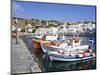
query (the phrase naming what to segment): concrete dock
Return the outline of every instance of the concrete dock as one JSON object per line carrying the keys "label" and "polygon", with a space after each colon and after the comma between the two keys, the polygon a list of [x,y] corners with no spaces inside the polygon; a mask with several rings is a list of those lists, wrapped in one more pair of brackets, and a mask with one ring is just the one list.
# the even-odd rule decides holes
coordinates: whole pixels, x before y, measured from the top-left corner
{"label": "concrete dock", "polygon": [[28,50],[24,42],[19,38],[18,39],[18,44],[16,44],[16,41],[13,37],[12,40],[12,45],[11,49],[12,47],[11,54],[11,72],[12,74],[21,73],[29,73],[38,72],[42,72],[42,71],[38,65],[35,61],[34,59]]}

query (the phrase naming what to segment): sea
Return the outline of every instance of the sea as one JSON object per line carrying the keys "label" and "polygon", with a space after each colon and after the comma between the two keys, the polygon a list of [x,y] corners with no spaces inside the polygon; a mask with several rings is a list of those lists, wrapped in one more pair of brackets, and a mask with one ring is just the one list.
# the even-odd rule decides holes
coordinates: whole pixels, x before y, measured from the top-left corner
{"label": "sea", "polygon": [[[37,63],[39,64],[43,72],[57,72],[66,71],[70,71],[85,70],[89,70],[96,69],[96,59],[92,59],[83,61],[70,62],[66,62],[60,61],[61,62],[55,61],[50,61],[50,59],[47,54],[43,53],[42,49],[35,49],[33,45],[32,44],[32,36],[28,35],[27,35],[23,37],[23,41],[24,41],[28,49],[33,56],[35,53]],[[95,52],[96,52],[96,39],[95,41],[94,44],[93,42],[92,44],[90,40],[92,39],[90,38],[95,39],[97,38],[95,37],[80,37],[81,41],[81,45],[85,45],[88,44],[92,47]],[[66,39],[71,38],[73,37],[71,36],[66,36]]]}

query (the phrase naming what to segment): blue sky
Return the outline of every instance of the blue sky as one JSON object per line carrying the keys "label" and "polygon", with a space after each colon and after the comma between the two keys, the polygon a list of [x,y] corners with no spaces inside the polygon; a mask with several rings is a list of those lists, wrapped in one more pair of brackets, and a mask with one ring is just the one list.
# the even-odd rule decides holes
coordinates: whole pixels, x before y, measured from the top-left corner
{"label": "blue sky", "polygon": [[90,21],[95,21],[96,13],[96,8],[95,6],[79,5],[63,4],[59,4],[47,3],[31,2],[27,2],[13,1],[12,4],[12,16],[18,17],[21,18],[25,18],[32,19],[30,18],[39,19],[52,20],[65,21],[63,22],[70,21],[83,21],[81,20]]}

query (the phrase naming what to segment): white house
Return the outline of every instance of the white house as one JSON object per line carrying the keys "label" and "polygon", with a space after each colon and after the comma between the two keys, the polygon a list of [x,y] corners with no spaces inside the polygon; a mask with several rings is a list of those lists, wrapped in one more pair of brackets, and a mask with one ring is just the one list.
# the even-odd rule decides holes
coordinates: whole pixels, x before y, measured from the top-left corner
{"label": "white house", "polygon": [[58,30],[57,28],[40,28],[36,30],[35,34],[56,34]]}
{"label": "white house", "polygon": [[27,32],[32,32],[33,30],[31,23],[30,25],[29,23],[26,27]]}
{"label": "white house", "polygon": [[[16,28],[13,24],[12,27],[12,31],[16,31]],[[21,31],[21,27],[18,27],[17,30],[19,33]]]}

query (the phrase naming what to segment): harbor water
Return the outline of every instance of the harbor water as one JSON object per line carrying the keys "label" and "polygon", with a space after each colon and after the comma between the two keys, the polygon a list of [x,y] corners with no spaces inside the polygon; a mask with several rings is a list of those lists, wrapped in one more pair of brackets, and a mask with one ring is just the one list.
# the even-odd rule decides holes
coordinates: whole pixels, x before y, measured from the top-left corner
{"label": "harbor water", "polygon": [[[64,62],[50,61],[49,57],[48,56],[48,55],[43,53],[42,49],[34,49],[34,46],[32,44],[32,36],[30,35],[26,35],[22,38],[26,45],[31,54],[35,54],[37,63],[39,64],[43,72],[53,72],[64,71],[68,71],[83,70],[87,70],[96,69],[96,60],[94,59],[82,61],[72,62]],[[91,46],[91,48],[92,46],[95,52],[96,50],[96,44],[91,44],[89,41],[89,39],[92,37],[80,37],[81,41],[81,45],[90,44]],[[71,36],[66,36],[66,39],[69,38],[73,37]]]}

